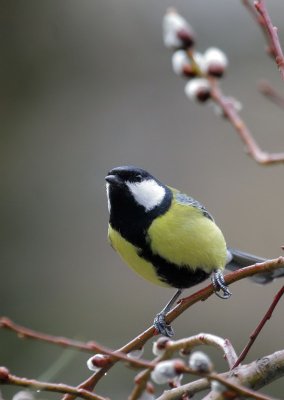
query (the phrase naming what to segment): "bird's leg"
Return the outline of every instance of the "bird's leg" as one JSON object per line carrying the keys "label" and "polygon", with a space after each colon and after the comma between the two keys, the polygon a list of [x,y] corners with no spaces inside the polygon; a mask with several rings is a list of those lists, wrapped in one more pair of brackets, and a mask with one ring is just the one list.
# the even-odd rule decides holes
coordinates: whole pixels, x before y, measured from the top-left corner
{"label": "bird's leg", "polygon": [[178,289],[177,291],[171,299],[162,310],[162,311],[157,314],[154,320],[154,326],[157,331],[161,334],[168,337],[172,337],[174,334],[174,332],[171,326],[172,325],[167,324],[165,320],[166,315],[172,308],[177,299],[179,298],[182,292],[182,289]]}
{"label": "bird's leg", "polygon": [[[232,294],[229,290],[224,278],[222,271],[223,270],[217,269],[216,271],[215,269],[211,277],[212,285],[213,285],[215,294],[219,297],[223,299],[228,299]],[[224,294],[217,293],[221,290],[223,293]]]}

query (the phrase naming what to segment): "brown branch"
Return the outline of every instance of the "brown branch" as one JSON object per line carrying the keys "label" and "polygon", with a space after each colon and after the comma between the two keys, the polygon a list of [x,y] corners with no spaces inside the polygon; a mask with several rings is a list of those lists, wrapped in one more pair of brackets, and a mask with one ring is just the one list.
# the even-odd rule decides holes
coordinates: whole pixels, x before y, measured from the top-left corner
{"label": "brown branch", "polygon": [[272,57],[274,57],[274,49],[273,42],[272,44],[266,28],[265,26],[265,22],[262,16],[257,12],[255,7],[251,4],[249,0],[242,0],[242,2],[247,9],[251,15],[252,17],[259,26],[267,42],[268,47],[267,48],[267,53]]}
{"label": "brown branch", "polygon": [[83,389],[79,389],[65,384],[59,383],[52,383],[44,382],[33,379],[29,379],[10,374],[9,370],[4,367],[0,367],[0,384],[14,385],[23,387],[27,387],[32,389],[46,391],[61,393],[68,393],[73,396],[79,397],[88,400],[107,400],[107,398],[99,396],[87,390]]}
{"label": "brown branch", "polygon": [[230,100],[229,100],[224,96],[215,79],[211,79],[211,95],[216,104],[218,104],[227,118],[235,129],[244,143],[249,154],[254,159],[259,163],[263,165],[282,163],[284,162],[284,153],[272,153],[264,152],[259,146],[253,137],[252,134],[248,128],[245,123],[240,117],[238,113]]}
{"label": "brown branch", "polygon": [[[211,382],[219,382],[223,386],[229,390],[231,394],[235,397],[236,395],[243,396],[257,400],[273,400],[273,398],[257,392],[242,385],[240,381],[237,379],[230,377],[228,373],[224,377],[224,374],[219,374],[215,372],[207,373],[206,374],[199,371],[194,370],[184,365],[184,367],[179,366],[179,373],[185,373],[190,374],[196,376],[202,376]],[[227,392],[227,390],[224,391]]]}
{"label": "brown branch", "polygon": [[265,96],[271,101],[282,109],[284,109],[284,97],[281,95],[274,89],[272,87],[268,82],[264,81],[262,81],[261,83],[260,81],[259,88],[260,92]]}
{"label": "brown branch", "polygon": [[243,350],[242,351],[238,359],[233,366],[232,369],[237,367],[244,359],[247,355],[249,351],[259,334],[266,323],[271,317],[275,308],[280,300],[284,293],[284,285],[278,292],[274,298],[274,299],[272,303],[262,319],[256,328],[252,333],[247,344]]}
{"label": "brown branch", "polygon": [[129,395],[129,400],[137,400],[141,395],[145,389],[150,376],[151,371],[155,365],[162,361],[172,358],[173,354],[177,352],[182,352],[188,354],[191,349],[197,346],[203,345],[207,345],[218,348],[224,352],[224,356],[230,368],[233,366],[237,359],[236,353],[232,345],[228,339],[224,339],[215,335],[207,333],[201,333],[191,337],[181,339],[176,341],[168,340],[165,342],[165,346],[163,354],[155,359],[152,366],[138,374],[135,380],[135,386],[130,396]]}
{"label": "brown branch", "polygon": [[258,393],[239,384],[234,381],[233,383],[229,378],[225,378],[216,373],[212,373],[206,377],[209,379],[212,383],[212,381],[216,381],[220,383],[229,389],[235,394],[248,397],[248,398],[252,398],[256,400],[273,400],[273,398],[269,396],[264,395],[260,393]]}
{"label": "brown branch", "polygon": [[[239,384],[243,387],[250,388],[254,390],[257,390],[279,378],[284,375],[284,350],[282,350],[263,357],[246,365],[240,366],[233,371],[226,372],[218,375],[219,377],[223,378],[232,383]],[[180,400],[184,394],[194,398],[194,395],[202,391],[210,389],[210,384],[207,378],[203,378],[195,381],[184,384],[177,388],[165,391],[157,400]],[[201,398],[208,400],[224,400],[222,393],[210,392],[209,394]],[[258,396],[265,396],[259,393],[254,394]],[[272,398],[266,396],[266,399],[272,400]],[[258,397],[262,399],[264,397]]]}
{"label": "brown branch", "polygon": [[275,59],[277,65],[282,78],[284,81],[284,57],[280,43],[277,31],[277,27],[274,26],[269,15],[266,5],[264,0],[258,0],[254,2],[254,4],[256,9],[262,18],[264,23],[265,28],[271,44],[271,47],[273,51],[273,55]]}
{"label": "brown branch", "polygon": [[[244,278],[252,276],[256,274],[275,270],[284,266],[284,257],[280,257],[276,259],[270,260],[241,269],[228,274],[224,277],[227,284],[230,284]],[[214,290],[211,284],[206,287],[194,293],[190,296],[181,300],[167,315],[166,320],[167,324],[173,321],[187,309],[199,301],[203,301],[213,294]],[[154,336],[155,332],[155,328],[151,325],[150,327],[117,351],[125,353],[141,348],[148,340]],[[82,389],[92,390],[100,380],[100,379],[104,377],[106,373],[118,360],[110,356],[111,363],[107,367],[103,368],[83,382],[77,387]],[[73,400],[75,396],[69,395],[64,396],[64,400]],[[113,355],[115,355],[114,351]]]}
{"label": "brown branch", "polygon": [[10,330],[18,334],[18,338],[25,339],[23,338],[38,340],[57,345],[91,353],[97,352],[108,355],[115,359],[124,361],[134,367],[143,368],[148,367],[152,364],[149,362],[130,357],[124,352],[114,351],[103,346],[93,341],[87,342],[83,342],[76,340],[71,339],[64,337],[51,335],[33,330],[17,324],[5,317],[0,317],[0,328]]}

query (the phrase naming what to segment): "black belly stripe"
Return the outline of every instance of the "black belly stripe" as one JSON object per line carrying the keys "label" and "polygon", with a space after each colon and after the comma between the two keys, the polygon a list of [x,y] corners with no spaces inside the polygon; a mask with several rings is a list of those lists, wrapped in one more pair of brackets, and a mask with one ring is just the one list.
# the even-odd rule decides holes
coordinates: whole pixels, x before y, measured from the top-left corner
{"label": "black belly stripe", "polygon": [[185,288],[189,288],[197,284],[202,282],[208,278],[210,274],[206,272],[201,268],[191,269],[187,266],[177,266],[176,264],[166,261],[165,259],[158,255],[153,254],[149,248],[145,248],[139,251],[139,256],[152,263],[157,274],[161,281],[166,283],[172,287],[181,289]]}

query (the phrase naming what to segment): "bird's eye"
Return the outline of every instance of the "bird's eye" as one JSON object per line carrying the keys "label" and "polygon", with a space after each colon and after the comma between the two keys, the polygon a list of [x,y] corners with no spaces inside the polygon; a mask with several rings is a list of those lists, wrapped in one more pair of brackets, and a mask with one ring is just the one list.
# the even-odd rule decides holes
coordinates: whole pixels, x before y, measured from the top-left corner
{"label": "bird's eye", "polygon": [[141,182],[142,180],[142,175],[141,174],[137,174],[136,176],[136,180],[137,182]]}

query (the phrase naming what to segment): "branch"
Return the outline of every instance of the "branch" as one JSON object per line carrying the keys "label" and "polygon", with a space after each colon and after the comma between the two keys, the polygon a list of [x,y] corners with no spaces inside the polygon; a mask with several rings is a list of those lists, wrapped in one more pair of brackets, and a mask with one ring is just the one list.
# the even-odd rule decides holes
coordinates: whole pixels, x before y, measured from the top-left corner
{"label": "branch", "polygon": [[274,89],[272,87],[268,82],[264,81],[262,81],[261,83],[260,81],[259,88],[260,92],[275,104],[279,106],[282,109],[284,109],[284,97],[281,95]]}
{"label": "branch", "polygon": [[[284,266],[284,257],[279,257],[279,258],[263,262],[233,272],[228,274],[224,277],[226,283],[230,284],[237,281],[254,275],[258,273],[269,272]],[[166,320],[167,324],[173,321],[188,308],[197,302],[205,300],[214,293],[214,290],[211,284],[188,297],[181,300],[171,312],[167,314]],[[141,348],[148,340],[154,336],[155,332],[155,328],[152,326],[150,327],[124,346],[119,349],[118,352],[128,353],[129,352]],[[111,363],[107,367],[103,368],[83,382],[77,387],[89,390],[93,390],[97,383],[104,377],[107,372],[117,361],[110,356]],[[63,400],[70,400],[74,399],[74,396],[66,395]]]}
{"label": "branch", "polygon": [[[233,371],[232,371],[216,375],[220,378],[214,379],[220,382],[222,378],[226,380],[225,387],[228,382],[233,384],[242,385],[242,389],[245,386],[254,390],[257,390],[272,382],[277,379],[281,378],[284,374],[284,350],[281,350],[257,360],[249,364],[239,367]],[[187,395],[192,398],[195,394],[205,390],[210,389],[210,384],[207,378],[203,378],[164,392],[157,400],[177,400],[181,399],[183,395]],[[224,398],[221,393],[218,394],[211,391],[207,396],[202,399],[206,400],[223,400]],[[267,399],[272,400],[272,398],[259,393],[252,392],[256,399]]]}
{"label": "branch", "polygon": [[235,363],[237,359],[236,353],[232,345],[228,339],[224,339],[215,335],[208,333],[200,333],[200,334],[187,338],[182,339],[175,341],[170,341],[166,344],[165,355],[164,360],[170,356],[175,352],[183,351],[184,352],[189,352],[193,348],[197,346],[204,345],[215,347],[224,352],[224,356],[230,368],[232,368]]}
{"label": "branch", "polygon": [[252,157],[256,161],[261,164],[264,165],[279,163],[284,163],[284,153],[272,153],[264,152],[258,145],[245,123],[240,117],[238,113],[230,100],[225,97],[220,89],[217,84],[216,79],[211,79],[211,95],[213,99],[219,106],[222,110],[224,114],[235,129],[246,146],[248,152]]}
{"label": "branch", "polygon": [[271,317],[275,308],[280,300],[284,293],[284,285],[278,292],[274,298],[274,299],[268,310],[256,328],[252,333],[247,344],[241,353],[239,357],[233,366],[232,369],[238,366],[244,359],[248,353],[254,342],[258,336],[264,326],[268,321]]}
{"label": "branch", "polygon": [[262,18],[268,36],[270,41],[273,56],[274,56],[277,65],[282,78],[284,81],[284,57],[277,32],[278,28],[273,25],[270,17],[264,0],[258,0],[254,2],[254,4],[256,9]]}
{"label": "branch", "polygon": [[19,386],[26,387],[37,390],[48,391],[60,393],[68,393],[71,395],[82,398],[88,400],[107,400],[106,398],[97,395],[89,391],[83,389],[79,389],[65,384],[59,383],[52,383],[44,382],[33,379],[29,379],[10,374],[9,370],[4,367],[0,367],[0,384],[14,385]]}
{"label": "branch", "polygon": [[230,368],[232,368],[237,359],[236,353],[232,345],[228,339],[224,339],[215,335],[207,333],[202,333],[188,338],[184,338],[176,341],[168,340],[165,341],[163,347],[163,354],[155,359],[152,366],[138,374],[135,380],[135,386],[130,396],[129,395],[129,400],[137,400],[142,394],[150,377],[151,370],[161,361],[167,360],[172,357],[174,353],[181,352],[185,354],[189,353],[191,349],[197,346],[203,345],[207,345],[215,347],[222,350],[224,352],[224,356]]}
{"label": "branch", "polygon": [[31,339],[38,340],[53,344],[64,347],[73,348],[78,350],[87,352],[92,353],[97,352],[108,355],[115,359],[125,361],[129,364],[134,367],[143,368],[148,367],[151,363],[134,358],[132,358],[125,354],[124,352],[114,351],[103,346],[93,341],[85,343],[80,341],[71,339],[64,337],[51,335],[33,330],[17,324],[5,317],[0,317],[0,329],[7,329],[17,333],[18,337],[22,339],[26,338]]}

